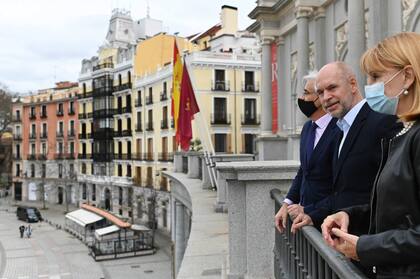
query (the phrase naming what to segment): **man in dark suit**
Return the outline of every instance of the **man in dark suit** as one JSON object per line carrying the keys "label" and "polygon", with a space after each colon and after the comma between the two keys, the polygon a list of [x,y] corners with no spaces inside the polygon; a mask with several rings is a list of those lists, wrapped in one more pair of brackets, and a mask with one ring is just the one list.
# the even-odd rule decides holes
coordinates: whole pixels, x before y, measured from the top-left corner
{"label": "man in dark suit", "polygon": [[379,167],[381,158],[381,139],[393,136],[401,127],[395,116],[387,115],[373,111],[362,97],[353,71],[344,62],[335,62],[326,65],[320,70],[316,82],[316,91],[325,110],[332,116],[338,118],[337,125],[341,131],[334,156],[332,193],[314,205],[314,210],[308,214],[302,213],[295,218],[292,227],[293,232],[305,225],[314,225],[319,227],[327,216],[338,210],[349,206],[368,203],[373,183]]}
{"label": "man in dark suit", "polygon": [[285,228],[288,213],[293,218],[302,212],[308,213],[314,209],[314,203],[329,195],[332,190],[331,186],[333,177],[332,172],[332,166],[335,143],[339,129],[336,125],[336,119],[334,119],[323,110],[317,94],[315,92],[315,85],[316,71],[303,78],[306,82],[303,97],[298,99],[298,103],[300,110],[311,120],[306,122],[301,132],[300,151],[300,160],[301,164],[297,174],[282,206],[277,213],[275,217],[275,225],[281,233]]}

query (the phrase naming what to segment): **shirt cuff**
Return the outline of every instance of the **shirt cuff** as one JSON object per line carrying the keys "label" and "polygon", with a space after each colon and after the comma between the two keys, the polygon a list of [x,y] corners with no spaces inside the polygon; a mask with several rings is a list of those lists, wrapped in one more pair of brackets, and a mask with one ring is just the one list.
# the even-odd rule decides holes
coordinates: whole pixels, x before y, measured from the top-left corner
{"label": "shirt cuff", "polygon": [[285,198],[283,202],[284,203],[289,204],[287,205],[291,205],[295,203],[291,200],[287,198]]}

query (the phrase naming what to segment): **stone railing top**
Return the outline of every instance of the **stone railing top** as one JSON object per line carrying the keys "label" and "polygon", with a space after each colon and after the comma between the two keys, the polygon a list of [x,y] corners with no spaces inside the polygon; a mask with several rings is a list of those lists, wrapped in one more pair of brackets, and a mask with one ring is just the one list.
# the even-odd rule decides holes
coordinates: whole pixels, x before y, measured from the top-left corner
{"label": "stone railing top", "polygon": [[224,179],[229,180],[240,180],[244,181],[267,180],[276,180],[293,179],[296,175],[297,172],[300,165],[300,161],[286,160],[281,161],[258,161],[236,162],[216,162],[216,168]]}
{"label": "stone railing top", "polygon": [[223,162],[223,161],[227,162],[235,160],[236,161],[253,161],[254,157],[254,155],[252,154],[217,154],[210,156],[217,162]]}
{"label": "stone railing top", "polygon": [[186,152],[182,151],[177,151],[173,153],[175,154],[173,155],[189,156],[199,156],[203,155],[203,152],[201,151],[190,151]]}

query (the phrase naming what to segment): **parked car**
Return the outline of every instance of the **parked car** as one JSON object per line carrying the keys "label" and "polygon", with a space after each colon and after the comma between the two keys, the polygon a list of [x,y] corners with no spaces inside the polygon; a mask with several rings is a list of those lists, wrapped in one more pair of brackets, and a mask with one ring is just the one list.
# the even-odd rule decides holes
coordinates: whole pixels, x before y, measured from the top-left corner
{"label": "parked car", "polygon": [[29,222],[34,222],[43,221],[43,219],[38,209],[34,207],[19,206],[17,209],[16,214],[18,219],[21,220]]}

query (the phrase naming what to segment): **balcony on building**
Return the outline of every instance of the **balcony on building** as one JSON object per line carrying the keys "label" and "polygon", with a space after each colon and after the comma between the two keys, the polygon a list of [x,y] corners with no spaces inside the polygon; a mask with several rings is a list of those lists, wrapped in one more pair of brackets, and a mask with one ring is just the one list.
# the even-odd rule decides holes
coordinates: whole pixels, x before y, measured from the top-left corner
{"label": "balcony on building", "polygon": [[113,160],[114,156],[114,154],[112,153],[95,153],[92,155],[92,159],[95,161],[100,162],[111,162]]}
{"label": "balcony on building", "polygon": [[94,88],[92,92],[92,96],[94,97],[107,96],[112,96],[113,94],[113,88],[110,84],[109,86],[106,86],[98,88]]}
{"label": "balcony on building", "polygon": [[231,115],[226,113],[213,113],[215,114],[211,114],[211,124],[214,125],[230,125],[231,123]]}
{"label": "balcony on building", "polygon": [[47,139],[48,137],[48,133],[45,131],[44,131],[40,134],[40,138],[43,139]]}
{"label": "balcony on building", "polygon": [[172,162],[174,157],[173,158],[173,153],[171,152],[162,152],[158,154],[158,160],[162,162]]}
{"label": "balcony on building", "polygon": [[168,119],[162,119],[161,122],[161,129],[168,129]]}
{"label": "balcony on building", "polygon": [[142,182],[141,177],[137,176],[134,176],[133,179],[133,185],[139,187],[141,187],[143,185]]}
{"label": "balcony on building", "polygon": [[86,159],[91,159],[93,158],[92,154],[82,153],[80,154],[78,154],[78,159],[84,159],[88,160]]}
{"label": "balcony on building", "polygon": [[135,102],[135,107],[141,107],[142,106],[142,102],[140,98],[138,99],[136,99]]}
{"label": "balcony on building", "polygon": [[12,115],[12,122],[21,122],[22,121],[21,118],[20,114],[16,115]]}
{"label": "balcony on building", "polygon": [[141,123],[137,123],[135,130],[137,132],[142,132],[143,130]]}
{"label": "balcony on building", "polygon": [[65,137],[64,136],[64,131],[57,131],[56,133],[56,137],[59,138]]}
{"label": "balcony on building", "polygon": [[54,159],[57,160],[61,160],[66,159],[65,153],[63,152],[59,152],[54,154]]}
{"label": "balcony on building", "polygon": [[145,155],[145,156],[144,160],[147,161],[154,161],[154,153],[152,152],[147,152]]}
{"label": "balcony on building", "polygon": [[76,135],[75,129],[69,129],[68,132],[68,137],[75,137]]}
{"label": "balcony on building", "polygon": [[249,126],[256,125],[260,125],[260,116],[259,114],[257,115],[252,115],[254,116],[246,115],[241,115],[241,124],[244,125],[251,125]]}
{"label": "balcony on building", "polygon": [[78,116],[79,119],[86,119],[87,117],[87,113],[79,113]]}
{"label": "balcony on building", "polygon": [[112,118],[115,113],[115,110],[110,108],[109,109],[105,109],[95,110],[92,115],[95,118]]}
{"label": "balcony on building", "polygon": [[131,89],[132,87],[132,83],[130,82],[128,82],[126,83],[115,86],[114,86],[113,90],[114,88],[114,92],[122,91],[124,90]]}
{"label": "balcony on building", "polygon": [[104,62],[106,63],[99,64],[95,66],[93,66],[93,71],[95,71],[103,69],[110,69],[114,68],[114,64],[111,62]]}
{"label": "balcony on building", "polygon": [[147,177],[144,182],[144,187],[151,188],[155,187],[154,186],[154,184],[153,177]]}
{"label": "balcony on building", "polygon": [[132,131],[127,129],[125,130],[120,130],[114,131],[114,137],[131,137],[132,135]]}
{"label": "balcony on building", "polygon": [[114,159],[117,160],[132,160],[132,156],[133,157],[131,153],[115,153],[114,155]]}
{"label": "balcony on building", "polygon": [[43,161],[47,160],[47,154],[43,153],[37,155],[38,159],[38,160],[42,160]]}
{"label": "balcony on building", "polygon": [[29,119],[31,120],[35,120],[36,118],[36,114],[34,113],[29,113]]}
{"label": "balcony on building", "polygon": [[41,119],[43,119],[47,118],[47,112],[45,111],[41,111],[40,116]]}
{"label": "balcony on building", "polygon": [[162,91],[160,94],[160,101],[164,101],[168,100],[168,96],[167,91]]}
{"label": "balcony on building", "polygon": [[29,139],[32,140],[36,139],[36,133],[35,132],[31,132],[30,134],[29,132]]}
{"label": "balcony on building", "polygon": [[230,83],[229,81],[221,80],[215,80],[217,81],[212,80],[212,84],[211,85],[212,91],[230,91]]}
{"label": "balcony on building", "polygon": [[146,153],[137,152],[135,154],[134,152],[131,156],[132,160],[141,161],[143,161],[146,155],[144,154]]}
{"label": "balcony on building", "polygon": [[258,81],[257,83],[248,83],[242,82],[242,92],[259,92],[260,90]]}
{"label": "balcony on building", "polygon": [[22,158],[20,153],[13,153],[12,156],[13,160],[21,160]]}
{"label": "balcony on building", "polygon": [[129,106],[125,107],[120,107],[115,110],[115,114],[120,114],[131,113],[131,107]]}
{"label": "balcony on building", "polygon": [[36,160],[36,154],[28,154],[27,156],[27,160]]}
{"label": "balcony on building", "polygon": [[153,104],[153,96],[151,95],[147,96],[146,97],[146,105],[150,105]]}
{"label": "balcony on building", "polygon": [[22,134],[20,133],[16,134],[13,134],[13,140],[16,141],[21,141],[22,139]]}
{"label": "balcony on building", "polygon": [[68,160],[75,160],[76,158],[76,156],[74,152],[70,152],[65,154],[65,158]]}
{"label": "balcony on building", "polygon": [[153,122],[148,122],[146,126],[146,131],[153,131],[154,130],[153,126]]}
{"label": "balcony on building", "polygon": [[68,115],[75,115],[75,109],[73,108],[69,108]]}
{"label": "balcony on building", "polygon": [[91,91],[87,92],[79,93],[78,95],[78,99],[92,98],[91,97],[93,96],[93,92]]}
{"label": "balcony on building", "polygon": [[64,116],[64,111],[62,110],[57,110],[57,111],[56,115],[60,117],[63,116]]}

